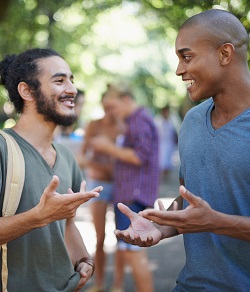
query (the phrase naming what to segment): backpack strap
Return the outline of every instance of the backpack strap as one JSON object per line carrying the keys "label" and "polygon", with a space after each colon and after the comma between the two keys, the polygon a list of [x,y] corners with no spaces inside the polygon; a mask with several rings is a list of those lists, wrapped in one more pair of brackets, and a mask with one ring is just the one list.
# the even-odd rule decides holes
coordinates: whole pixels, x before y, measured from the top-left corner
{"label": "backpack strap", "polygon": [[[6,141],[8,154],[7,171],[5,189],[3,205],[2,212],[2,217],[11,216],[15,214],[19,204],[21,197],[24,182],[25,174],[25,165],[23,155],[20,148],[14,138],[10,135],[0,130],[0,134],[4,137]],[[7,292],[8,271],[7,260],[7,242],[1,246],[2,250],[2,291]]]}

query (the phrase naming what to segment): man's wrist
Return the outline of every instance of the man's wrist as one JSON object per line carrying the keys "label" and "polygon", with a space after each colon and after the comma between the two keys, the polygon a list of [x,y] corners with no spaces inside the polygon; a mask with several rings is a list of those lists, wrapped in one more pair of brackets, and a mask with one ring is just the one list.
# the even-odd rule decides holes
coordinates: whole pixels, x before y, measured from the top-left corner
{"label": "man's wrist", "polygon": [[76,271],[79,264],[83,262],[91,266],[92,267],[92,271],[91,276],[94,274],[95,268],[95,264],[93,260],[87,257],[84,257],[82,258],[77,261],[76,262],[74,266],[74,270]]}

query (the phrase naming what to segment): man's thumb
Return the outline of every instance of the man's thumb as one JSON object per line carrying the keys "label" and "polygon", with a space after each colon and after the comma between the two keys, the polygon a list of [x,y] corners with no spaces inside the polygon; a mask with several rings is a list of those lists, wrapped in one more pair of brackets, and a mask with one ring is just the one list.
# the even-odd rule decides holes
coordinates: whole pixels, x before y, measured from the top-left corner
{"label": "man's thumb", "polygon": [[121,203],[117,203],[119,204],[117,205],[120,211],[131,220],[133,220],[138,214],[134,212],[127,206]]}
{"label": "man's thumb", "polygon": [[48,186],[46,187],[45,192],[48,193],[54,193],[56,190],[59,184],[59,180],[58,176],[54,175],[51,180]]}

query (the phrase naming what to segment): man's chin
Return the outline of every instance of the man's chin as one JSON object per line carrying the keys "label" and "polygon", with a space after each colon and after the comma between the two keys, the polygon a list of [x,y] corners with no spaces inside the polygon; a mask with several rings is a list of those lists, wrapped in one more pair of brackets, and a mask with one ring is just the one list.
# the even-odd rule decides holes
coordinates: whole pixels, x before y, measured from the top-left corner
{"label": "man's chin", "polygon": [[58,123],[56,124],[63,126],[67,126],[65,127],[70,126],[72,125],[76,122],[77,118],[70,118],[72,119],[68,118],[65,118],[65,120],[58,121]]}
{"label": "man's chin", "polygon": [[72,116],[66,115],[68,116],[57,115],[53,115],[55,116],[46,117],[45,115],[44,120],[48,122],[52,122],[56,124],[57,125],[61,126],[65,126],[65,127],[73,125],[76,122],[77,118],[75,115],[70,115]]}

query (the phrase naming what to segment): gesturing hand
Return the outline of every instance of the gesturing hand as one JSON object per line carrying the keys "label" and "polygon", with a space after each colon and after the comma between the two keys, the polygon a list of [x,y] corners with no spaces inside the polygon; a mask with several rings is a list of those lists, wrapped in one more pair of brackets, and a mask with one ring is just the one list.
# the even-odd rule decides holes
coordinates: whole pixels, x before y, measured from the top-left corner
{"label": "gesturing hand", "polygon": [[128,229],[122,231],[120,230],[115,230],[114,232],[116,236],[122,239],[126,242],[131,244],[145,247],[152,246],[156,244],[161,240],[162,236],[162,234],[156,226],[156,225],[152,223],[148,220],[142,217],[133,211],[125,205],[119,202],[118,206],[119,210],[130,219],[131,223],[131,224]]}
{"label": "gesturing hand", "polygon": [[99,186],[90,191],[86,191],[86,183],[84,180],[81,184],[80,191],[75,193],[70,189],[68,189],[68,193],[63,195],[56,192],[56,190],[59,184],[59,178],[54,175],[51,181],[44,191],[43,195],[41,196],[40,203],[36,206],[38,214],[40,218],[42,224],[45,225],[53,221],[65,219],[74,217],[76,213],[77,208],[82,204],[86,202],[92,198],[99,196],[99,192],[103,189],[102,186]]}
{"label": "gesturing hand", "polygon": [[216,216],[217,212],[213,210],[207,202],[196,196],[190,192],[182,185],[179,190],[182,197],[189,202],[189,206],[182,210],[178,210],[168,211],[156,210],[150,209],[140,212],[140,215],[158,224],[166,226],[172,226],[176,228],[179,233],[186,233],[207,232],[211,231],[215,228]]}

